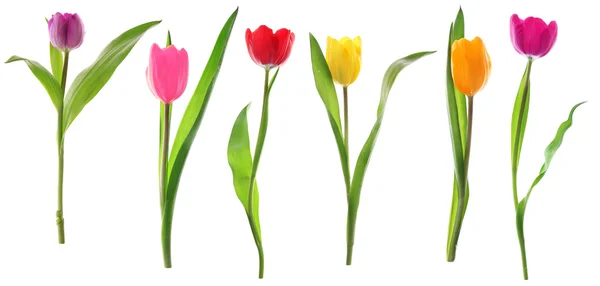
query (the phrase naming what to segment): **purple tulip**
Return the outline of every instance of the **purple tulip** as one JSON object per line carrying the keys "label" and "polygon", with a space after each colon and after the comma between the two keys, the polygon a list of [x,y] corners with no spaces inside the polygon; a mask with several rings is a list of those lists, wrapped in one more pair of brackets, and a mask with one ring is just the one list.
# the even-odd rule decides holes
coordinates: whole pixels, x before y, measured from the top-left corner
{"label": "purple tulip", "polygon": [[557,37],[557,25],[555,21],[552,21],[547,25],[542,19],[534,17],[529,17],[524,20],[520,19],[517,14],[512,14],[510,21],[510,31],[512,43],[516,51],[521,54],[533,59],[540,58],[546,55],[552,49]]}
{"label": "purple tulip", "polygon": [[48,22],[48,26],[50,41],[55,48],[64,52],[67,51],[73,50],[81,46],[85,32],[84,26],[78,14],[64,13],[65,14],[57,13],[56,12]]}

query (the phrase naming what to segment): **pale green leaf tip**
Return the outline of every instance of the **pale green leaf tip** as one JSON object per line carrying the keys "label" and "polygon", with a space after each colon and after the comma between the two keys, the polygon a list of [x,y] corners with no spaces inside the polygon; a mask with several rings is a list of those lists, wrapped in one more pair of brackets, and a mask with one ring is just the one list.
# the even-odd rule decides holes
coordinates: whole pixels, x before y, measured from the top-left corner
{"label": "pale green leaf tip", "polygon": [[5,64],[10,63],[11,63],[18,60],[19,59],[21,58],[15,55],[11,56],[5,63]]}

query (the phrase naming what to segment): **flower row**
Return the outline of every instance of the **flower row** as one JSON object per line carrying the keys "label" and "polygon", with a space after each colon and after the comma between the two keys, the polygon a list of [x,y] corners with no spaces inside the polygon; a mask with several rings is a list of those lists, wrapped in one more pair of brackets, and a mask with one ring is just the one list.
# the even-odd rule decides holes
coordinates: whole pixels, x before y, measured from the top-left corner
{"label": "flower row", "polygon": [[[207,64],[178,127],[174,140],[170,139],[172,132],[171,112],[176,100],[184,93],[188,85],[189,66],[188,53],[184,48],[179,49],[173,44],[169,32],[164,49],[158,43],[151,46],[146,75],[149,90],[160,102],[159,194],[162,219],[161,238],[165,268],[171,268],[171,233],[176,196],[182,172],[211,95],[238,12],[237,8],[223,26]],[[371,154],[382,122],[388,96],[398,74],[414,62],[435,52],[431,51],[411,54],[392,63],[384,75],[376,121],[357,159],[353,173],[350,172],[348,103],[350,86],[359,78],[362,61],[362,42],[360,37],[327,38],[325,55],[317,40],[310,34],[311,59],[316,89],[324,104],[339,153],[346,190],[348,208],[347,225],[347,265],[351,265],[357,216],[362,186]],[[46,90],[57,111],[58,177],[58,208],[56,215],[59,243],[65,243],[65,222],[63,214],[63,178],[65,133],[77,116],[99,92],[146,31],[160,23],[160,21],[149,22],[130,29],[110,42],[93,64],[79,73],[68,89],[66,85],[69,65],[69,55],[82,45],[86,30],[78,14],[56,13],[48,21],[51,71],[34,61],[16,56],[11,57],[7,62],[24,61]],[[450,27],[448,43],[446,74],[446,87],[450,132],[455,164],[452,209],[450,217],[447,247],[447,261],[454,262],[459,237],[468,202],[469,190],[468,178],[475,95],[483,90],[491,74],[492,62],[481,37],[466,38],[464,16],[461,8]],[[246,29],[245,40],[250,59],[264,70],[263,101],[260,124],[255,150],[251,153],[247,114],[249,104],[242,109],[233,125],[227,151],[227,157],[232,173],[235,191],[246,212],[259,257],[259,278],[263,278],[264,266],[256,175],[267,132],[270,92],[279,70],[291,56],[296,35],[287,28],[274,31],[262,24],[254,31]],[[515,102],[511,127],[511,151],[514,205],[521,249],[524,279],[528,279],[523,223],[526,206],[533,188],[543,177],[567,130],[571,126],[573,113],[581,103],[572,108],[568,119],[560,126],[555,138],[546,149],[546,160],[539,175],[524,198],[519,200],[517,184],[517,170],[529,109],[531,67],[534,61],[549,53],[557,38],[557,24],[553,21],[547,24],[539,18],[529,17],[523,20],[515,14],[509,20],[510,36],[514,49],[528,60]],[[341,86],[343,98],[340,102],[334,82]]]}

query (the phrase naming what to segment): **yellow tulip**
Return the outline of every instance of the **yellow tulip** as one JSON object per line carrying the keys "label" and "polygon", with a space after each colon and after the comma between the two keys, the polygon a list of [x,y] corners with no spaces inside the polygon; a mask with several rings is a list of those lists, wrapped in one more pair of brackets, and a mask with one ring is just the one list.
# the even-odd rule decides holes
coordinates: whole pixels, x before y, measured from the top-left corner
{"label": "yellow tulip", "polygon": [[483,42],[479,37],[475,37],[472,41],[463,38],[453,42],[451,50],[452,74],[454,83],[457,89],[467,96],[473,96],[485,86],[489,78],[492,64],[486,48]]}
{"label": "yellow tulip", "polygon": [[344,37],[340,41],[328,36],[327,43],[326,58],[333,80],[342,86],[346,87],[353,83],[357,78],[359,74],[361,66],[361,44],[362,46],[361,38],[357,35],[353,40],[348,37]]}

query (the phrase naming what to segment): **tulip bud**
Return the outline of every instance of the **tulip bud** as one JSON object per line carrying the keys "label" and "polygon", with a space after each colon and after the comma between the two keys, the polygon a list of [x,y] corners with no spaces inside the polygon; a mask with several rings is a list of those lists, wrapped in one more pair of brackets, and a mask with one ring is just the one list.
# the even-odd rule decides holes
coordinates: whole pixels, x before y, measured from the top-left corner
{"label": "tulip bud", "polygon": [[476,37],[471,41],[464,38],[454,41],[452,45],[451,52],[452,75],[454,83],[457,89],[467,96],[473,96],[483,88],[487,84],[491,71],[491,60],[483,41],[478,37]]}
{"label": "tulip bud", "polygon": [[251,58],[256,64],[268,70],[272,68],[281,66],[286,62],[290,55],[295,39],[295,34],[288,29],[280,29],[274,33],[272,29],[264,25],[260,25],[253,33],[250,29],[247,29],[245,37],[248,51]]}
{"label": "tulip bud", "polygon": [[557,38],[557,25],[555,21],[552,21],[547,25],[542,19],[534,17],[529,17],[524,20],[520,19],[517,14],[513,14],[510,20],[510,33],[513,46],[517,52],[528,57],[533,59],[545,56],[552,48]]}
{"label": "tulip bud", "polygon": [[362,49],[362,43],[361,38],[357,36],[353,40],[348,37],[344,37],[339,41],[329,36],[327,40],[326,58],[333,80],[342,86],[346,87],[353,83],[357,78],[360,72],[361,67]]}
{"label": "tulip bud", "polygon": [[188,80],[189,66],[188,54],[185,49],[178,50],[173,44],[162,50],[157,44],[153,44],[151,50],[149,64],[146,70],[147,83],[151,91],[162,103],[167,104],[171,103],[182,95],[186,88]]}
{"label": "tulip bud", "polygon": [[64,52],[76,49],[82,45],[85,32],[84,26],[78,14],[64,13],[65,14],[57,13],[56,12],[48,22],[48,26],[50,41],[55,48]]}

